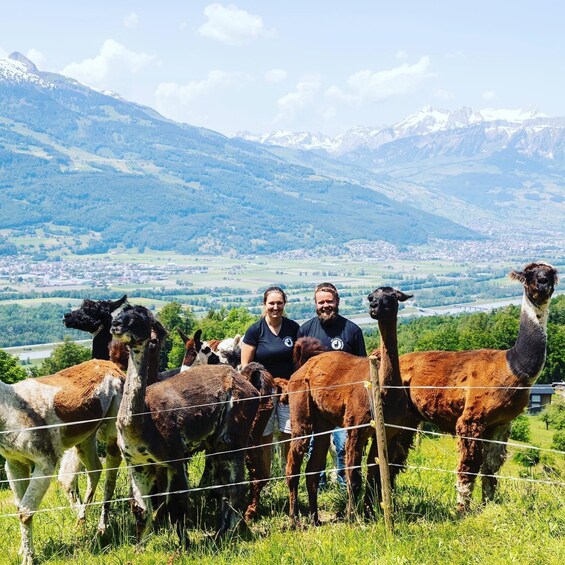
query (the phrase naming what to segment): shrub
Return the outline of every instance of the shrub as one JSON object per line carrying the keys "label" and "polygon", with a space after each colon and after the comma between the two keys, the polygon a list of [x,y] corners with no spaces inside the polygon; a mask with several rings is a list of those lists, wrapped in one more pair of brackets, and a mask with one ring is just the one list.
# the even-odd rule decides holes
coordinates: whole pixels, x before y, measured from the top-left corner
{"label": "shrub", "polygon": [[530,441],[531,437],[530,427],[530,423],[528,418],[525,414],[521,414],[512,422],[512,426],[511,431],[510,438],[514,440],[526,442]]}
{"label": "shrub", "polygon": [[514,455],[513,459],[518,463],[528,468],[534,467],[536,465],[540,462],[540,453],[539,449],[529,448],[523,451],[519,451]]}
{"label": "shrub", "polygon": [[565,429],[560,429],[555,432],[553,436],[551,447],[554,449],[565,452]]}

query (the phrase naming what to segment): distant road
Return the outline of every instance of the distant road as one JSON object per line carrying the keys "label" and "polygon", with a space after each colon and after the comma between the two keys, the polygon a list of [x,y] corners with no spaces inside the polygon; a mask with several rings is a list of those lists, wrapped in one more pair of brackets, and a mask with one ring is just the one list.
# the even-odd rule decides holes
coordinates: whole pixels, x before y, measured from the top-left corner
{"label": "distant road", "polygon": [[[19,358],[21,360],[28,360],[26,359],[34,360],[47,358],[56,346],[62,342],[56,343],[36,344],[28,346],[7,347],[2,349],[8,353]],[[74,342],[81,345],[90,346],[93,340],[88,339],[84,340],[78,340]]]}
{"label": "distant road", "polygon": [[[445,315],[480,312],[488,312],[494,309],[506,306],[511,304],[520,305],[522,302],[522,296],[509,299],[505,299],[497,301],[481,303],[474,303],[458,304],[426,308],[411,308],[407,311],[401,311],[399,314],[400,317],[413,316],[424,316]],[[351,316],[351,319],[360,326],[372,324],[376,321],[369,316],[358,316],[360,317]]]}

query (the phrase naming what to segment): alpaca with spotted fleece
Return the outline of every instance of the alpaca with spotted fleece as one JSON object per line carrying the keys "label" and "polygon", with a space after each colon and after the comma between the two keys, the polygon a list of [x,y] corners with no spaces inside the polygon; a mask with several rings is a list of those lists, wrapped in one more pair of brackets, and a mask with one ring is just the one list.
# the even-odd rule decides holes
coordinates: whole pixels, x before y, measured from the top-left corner
{"label": "alpaca with spotted fleece", "polygon": [[[123,374],[113,363],[103,360],[91,360],[46,377],[24,380],[10,386],[0,381],[0,453],[6,460],[6,471],[18,510],[20,525],[22,563],[26,565],[33,563],[34,549],[32,530],[33,517],[44,496],[63,453],[75,445],[81,461],[87,470],[87,488],[84,504],[90,504],[101,473],[101,463],[96,453],[96,433],[104,419],[115,419],[122,395]],[[106,466],[117,469],[121,460],[120,453],[107,452]],[[115,477],[107,477],[107,487],[105,491],[105,502],[111,499]]]}

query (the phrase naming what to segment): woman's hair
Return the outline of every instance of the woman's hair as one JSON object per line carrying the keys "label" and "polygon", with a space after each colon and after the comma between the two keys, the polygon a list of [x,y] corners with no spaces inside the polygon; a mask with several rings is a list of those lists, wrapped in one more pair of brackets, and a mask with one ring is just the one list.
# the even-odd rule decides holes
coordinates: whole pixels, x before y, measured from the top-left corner
{"label": "woman's hair", "polygon": [[267,298],[270,293],[275,292],[279,293],[282,295],[284,304],[288,303],[287,302],[287,297],[285,293],[280,287],[276,286],[272,286],[268,288],[264,291],[263,298],[263,304],[266,304]]}

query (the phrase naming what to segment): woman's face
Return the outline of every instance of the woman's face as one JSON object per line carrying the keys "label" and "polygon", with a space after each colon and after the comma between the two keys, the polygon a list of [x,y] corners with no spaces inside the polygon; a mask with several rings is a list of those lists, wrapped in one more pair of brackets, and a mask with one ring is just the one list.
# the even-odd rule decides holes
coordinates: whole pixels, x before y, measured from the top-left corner
{"label": "woman's face", "polygon": [[265,301],[265,306],[266,314],[271,318],[280,318],[284,312],[285,303],[283,295],[279,292],[273,291],[268,294]]}

